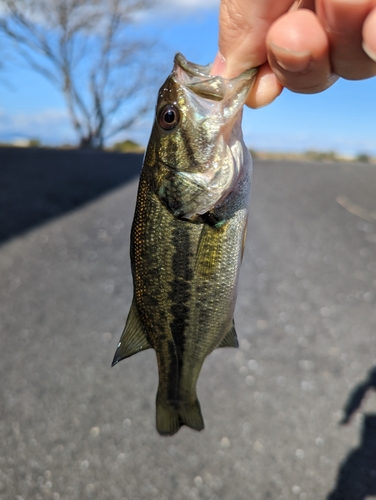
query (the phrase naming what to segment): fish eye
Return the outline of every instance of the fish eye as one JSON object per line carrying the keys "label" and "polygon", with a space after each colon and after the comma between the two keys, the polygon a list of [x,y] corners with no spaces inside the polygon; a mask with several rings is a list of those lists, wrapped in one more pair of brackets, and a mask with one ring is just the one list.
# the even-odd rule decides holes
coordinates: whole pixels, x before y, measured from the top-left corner
{"label": "fish eye", "polygon": [[158,122],[161,127],[165,130],[171,130],[176,127],[179,122],[180,118],[180,114],[178,108],[173,105],[165,105],[161,110],[158,116]]}

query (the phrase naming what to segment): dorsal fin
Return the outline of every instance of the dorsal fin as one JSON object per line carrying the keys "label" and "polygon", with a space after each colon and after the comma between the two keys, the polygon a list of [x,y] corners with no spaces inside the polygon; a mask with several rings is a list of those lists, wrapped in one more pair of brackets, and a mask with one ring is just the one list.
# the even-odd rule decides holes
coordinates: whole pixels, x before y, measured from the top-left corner
{"label": "dorsal fin", "polygon": [[151,347],[151,346],[146,336],[143,325],[140,318],[135,301],[133,300],[128,316],[125,327],[113,359],[112,366],[113,366],[123,359],[131,356],[136,353]]}
{"label": "dorsal fin", "polygon": [[235,347],[235,348],[239,347],[239,345],[237,335],[235,329],[234,321],[233,320],[231,328],[229,331],[218,345],[217,348],[226,347]]}

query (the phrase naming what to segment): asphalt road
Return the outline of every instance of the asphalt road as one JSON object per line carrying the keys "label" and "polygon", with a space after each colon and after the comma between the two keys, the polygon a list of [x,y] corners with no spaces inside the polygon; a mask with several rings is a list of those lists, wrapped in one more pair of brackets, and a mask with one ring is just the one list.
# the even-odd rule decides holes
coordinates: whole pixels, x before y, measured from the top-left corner
{"label": "asphalt road", "polygon": [[157,369],[153,350],[146,351],[109,368],[131,302],[132,288],[128,256],[129,238],[141,157],[101,153],[0,150],[1,247],[0,256],[0,500],[155,500],[203,499],[208,500],[364,500],[376,497],[376,305],[376,166],[356,164],[323,164],[256,161],[247,245],[241,275],[236,321],[241,348],[217,350],[207,359],[199,379],[198,392],[206,427],[200,434],[184,427],[173,438],[161,438],[154,428]]}

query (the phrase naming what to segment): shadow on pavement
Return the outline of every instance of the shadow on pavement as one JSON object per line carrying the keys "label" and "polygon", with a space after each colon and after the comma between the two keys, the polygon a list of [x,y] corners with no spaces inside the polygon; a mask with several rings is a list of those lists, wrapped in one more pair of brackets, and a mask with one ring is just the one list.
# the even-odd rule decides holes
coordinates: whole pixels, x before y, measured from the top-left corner
{"label": "shadow on pavement", "polygon": [[347,402],[344,408],[344,416],[340,424],[348,424],[354,414],[360,407],[362,403],[364,398],[367,394],[370,389],[376,390],[376,367],[370,370],[367,379],[363,382],[357,385],[350,394]]}
{"label": "shadow on pavement", "polygon": [[[376,495],[376,414],[369,414],[364,417],[360,446],[352,451],[351,451],[340,467],[335,488],[328,496],[326,500],[366,500],[368,497]],[[344,417],[341,423],[346,424],[350,422],[353,415],[359,409],[364,398],[370,389],[376,389],[376,367],[369,371],[368,378],[357,386],[351,393],[344,409]]]}
{"label": "shadow on pavement", "polygon": [[62,150],[30,148],[26,149],[16,148],[0,148],[0,244],[6,240],[33,227],[73,209],[129,181],[140,173],[142,160],[142,154],[124,154],[101,151],[79,150]]}

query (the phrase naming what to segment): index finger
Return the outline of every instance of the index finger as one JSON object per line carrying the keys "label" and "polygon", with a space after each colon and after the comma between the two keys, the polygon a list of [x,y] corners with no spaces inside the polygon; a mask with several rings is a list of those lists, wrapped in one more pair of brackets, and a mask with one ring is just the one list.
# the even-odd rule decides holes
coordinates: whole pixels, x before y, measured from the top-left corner
{"label": "index finger", "polygon": [[265,40],[268,29],[274,21],[288,10],[294,4],[294,0],[222,0],[220,8],[220,16],[219,47],[221,53],[226,61],[226,65],[223,76],[230,78],[236,77],[241,73],[251,67],[259,66],[267,60]]}

